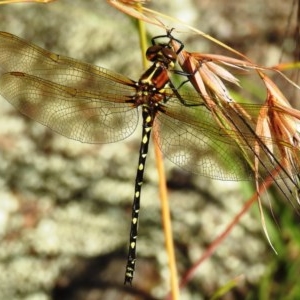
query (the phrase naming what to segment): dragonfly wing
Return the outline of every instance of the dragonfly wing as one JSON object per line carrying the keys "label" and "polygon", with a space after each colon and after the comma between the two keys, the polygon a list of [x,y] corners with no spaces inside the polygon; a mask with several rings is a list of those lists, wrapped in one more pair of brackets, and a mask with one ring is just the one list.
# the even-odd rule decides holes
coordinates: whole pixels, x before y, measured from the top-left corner
{"label": "dragonfly wing", "polygon": [[[274,174],[274,170],[278,170],[277,175],[272,175],[274,179],[290,177],[290,175],[285,169],[282,150],[294,154],[298,162],[299,150],[293,148],[285,141],[272,140],[270,136],[257,136],[255,129],[255,116],[259,111],[262,105],[253,105],[245,106],[252,118],[242,118],[239,111],[231,107],[215,109],[213,112],[203,105],[199,95],[194,95],[191,97],[188,95],[182,95],[183,99],[188,99],[187,103],[199,104],[196,106],[184,106],[176,97],[170,97],[167,103],[162,107],[163,113],[158,114],[156,121],[155,136],[164,154],[172,161],[187,171],[196,173],[216,179],[227,180],[231,180],[254,179],[255,169],[254,164],[256,156],[259,161],[258,172],[261,179]],[[293,173],[299,173],[299,169],[294,167]],[[281,147],[278,147],[278,142]]]}
{"label": "dragonfly wing", "polygon": [[[137,110],[125,103],[126,96],[118,94],[115,90],[106,90],[106,92],[97,92],[76,89],[62,85],[31,75],[19,72],[10,72],[0,76],[0,94],[12,104],[21,112],[26,115],[59,133],[65,136],[82,142],[93,143],[105,143],[118,141],[123,139],[130,135],[136,128],[138,121],[138,115]],[[117,103],[122,99],[124,103]]]}
{"label": "dragonfly wing", "polygon": [[104,143],[113,142],[124,139],[134,131],[138,121],[137,111],[127,103],[136,94],[135,82],[124,76],[100,67],[81,62],[74,59],[58,55],[31,44],[9,33],[0,32],[0,94],[10,102],[19,110],[26,115],[63,135],[83,142],[96,143]]}
{"label": "dragonfly wing", "polygon": [[120,89],[120,94],[124,93],[127,85],[129,91],[132,91],[135,82],[127,77],[109,70],[86,63],[67,57],[55,54],[32,44],[18,37],[6,32],[0,32],[0,75],[11,71],[21,72],[36,76],[53,82],[79,89],[84,89],[98,91],[104,91],[108,88]]}
{"label": "dragonfly wing", "polygon": [[235,180],[248,179],[251,174],[249,167],[243,158],[239,156],[232,156],[236,153],[239,153],[239,148],[229,141],[228,137],[224,135],[205,106],[199,106],[187,107],[177,103],[179,102],[169,100],[166,112],[158,115],[156,120],[154,133],[160,147],[167,158],[187,171],[199,174],[216,179],[225,180]]}

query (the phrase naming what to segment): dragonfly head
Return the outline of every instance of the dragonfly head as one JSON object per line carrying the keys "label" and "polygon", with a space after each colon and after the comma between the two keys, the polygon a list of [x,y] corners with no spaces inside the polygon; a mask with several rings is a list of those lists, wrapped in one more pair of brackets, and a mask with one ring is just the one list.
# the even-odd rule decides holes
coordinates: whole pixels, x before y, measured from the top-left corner
{"label": "dragonfly head", "polygon": [[154,45],[149,47],[146,52],[146,56],[149,61],[154,62],[162,62],[166,67],[173,66],[177,59],[177,55],[176,53],[169,45],[165,44],[160,44],[162,45]]}

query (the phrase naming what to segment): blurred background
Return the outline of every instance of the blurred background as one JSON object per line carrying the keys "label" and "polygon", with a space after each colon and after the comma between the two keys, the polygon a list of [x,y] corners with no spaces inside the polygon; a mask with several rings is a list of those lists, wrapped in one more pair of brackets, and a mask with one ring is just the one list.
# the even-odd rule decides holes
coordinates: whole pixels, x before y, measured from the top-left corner
{"label": "blurred background", "polygon": [[[157,173],[152,146],[148,157],[142,194],[138,244],[138,258],[133,287],[123,287],[123,279],[126,264],[132,202],[141,131],[139,127],[131,137],[118,143],[95,145],[85,144],[60,136],[43,126],[23,116],[1,97],[0,107],[0,299],[27,300],[69,299],[82,300],[107,299],[163,299],[169,290],[169,277],[161,221]],[[229,287],[233,279],[237,284],[220,298],[225,299],[300,299],[300,289],[297,283],[300,273],[300,237],[298,227],[300,220],[295,208],[275,189],[270,189],[265,210],[269,234],[278,254],[274,253],[263,234],[259,213],[255,204],[211,257],[200,266],[191,282],[181,292],[181,299],[209,299],[220,287]],[[111,7],[105,1],[59,0],[49,4],[13,4],[0,6],[0,30],[10,32],[50,51],[107,68],[137,80],[143,71],[142,58],[135,21]],[[153,9],[181,19],[243,53],[256,63],[269,66],[277,64],[280,60],[292,61],[297,50],[294,36],[297,24],[296,15],[297,5],[292,1],[267,0],[235,1],[198,0],[174,1],[160,0],[147,3]],[[165,159],[177,262],[180,276],[189,269],[238,212],[253,192],[254,183],[217,181],[187,173]],[[223,54],[224,50],[202,38],[181,33],[180,38],[188,51]],[[263,99],[264,91],[251,80],[247,88]],[[297,101],[291,88],[276,78],[296,106]],[[150,36],[163,33],[161,29],[146,25]]]}

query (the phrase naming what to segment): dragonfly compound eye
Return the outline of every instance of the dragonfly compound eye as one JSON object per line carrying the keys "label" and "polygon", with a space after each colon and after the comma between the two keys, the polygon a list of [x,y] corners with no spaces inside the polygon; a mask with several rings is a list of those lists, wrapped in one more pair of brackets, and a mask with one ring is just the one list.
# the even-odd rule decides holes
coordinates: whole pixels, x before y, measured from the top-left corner
{"label": "dragonfly compound eye", "polygon": [[148,48],[146,52],[146,56],[148,60],[153,62],[154,60],[155,62],[160,55],[161,50],[162,52],[163,47],[160,45],[153,45]]}
{"label": "dragonfly compound eye", "polygon": [[174,51],[173,49],[169,48],[163,48],[161,51],[163,55],[167,60],[171,62],[175,62],[177,59],[177,55]]}

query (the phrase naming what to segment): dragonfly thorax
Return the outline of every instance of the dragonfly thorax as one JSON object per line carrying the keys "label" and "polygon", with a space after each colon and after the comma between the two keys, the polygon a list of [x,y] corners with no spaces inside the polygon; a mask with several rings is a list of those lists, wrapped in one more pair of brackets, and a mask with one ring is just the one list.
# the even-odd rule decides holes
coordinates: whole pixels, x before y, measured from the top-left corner
{"label": "dragonfly thorax", "polygon": [[144,83],[139,81],[137,84],[137,91],[135,96],[134,99],[135,106],[146,105],[150,107],[156,107],[158,102],[165,101],[166,97],[164,93],[164,89],[162,89],[158,90],[154,85],[148,83],[148,82]]}
{"label": "dragonfly thorax", "polygon": [[135,98],[135,105],[138,106],[144,104],[148,104],[149,106],[153,106],[153,104],[164,101],[166,97],[165,92],[165,87],[169,84],[170,80],[168,70],[162,62],[156,62],[148,69],[142,75],[137,83],[137,90]]}
{"label": "dragonfly thorax", "polygon": [[141,76],[139,81],[139,85],[145,85],[148,87],[144,87],[148,90],[152,89],[158,91],[159,91],[165,87],[170,80],[168,70],[165,66],[164,64],[158,62],[158,63],[153,64],[150,68],[146,70],[142,76]]}
{"label": "dragonfly thorax", "polygon": [[144,72],[137,83],[137,92],[135,98],[135,105],[137,106],[146,104],[150,107],[157,107],[158,102],[165,101],[166,97],[165,89],[170,82],[169,70],[173,68],[177,59],[177,54],[174,50],[169,42],[165,44],[155,44],[149,47],[146,52],[146,58],[154,64]]}

